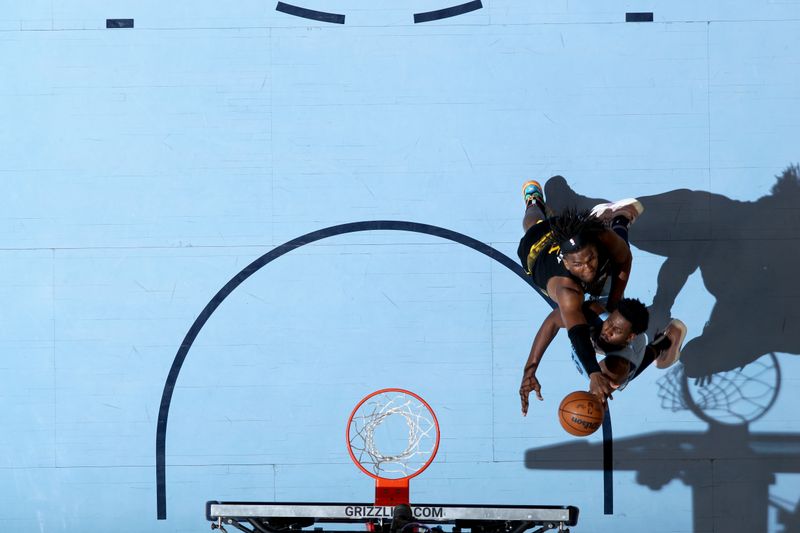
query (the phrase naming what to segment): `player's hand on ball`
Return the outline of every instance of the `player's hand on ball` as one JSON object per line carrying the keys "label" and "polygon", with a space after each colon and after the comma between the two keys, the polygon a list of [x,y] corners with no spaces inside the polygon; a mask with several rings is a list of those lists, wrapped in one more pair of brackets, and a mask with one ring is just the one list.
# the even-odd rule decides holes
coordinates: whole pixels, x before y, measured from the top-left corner
{"label": "player's hand on ball", "polygon": [[594,394],[605,404],[607,403],[607,399],[613,399],[612,394],[614,388],[610,380],[606,376],[599,372],[593,372],[590,376],[590,384],[589,391]]}

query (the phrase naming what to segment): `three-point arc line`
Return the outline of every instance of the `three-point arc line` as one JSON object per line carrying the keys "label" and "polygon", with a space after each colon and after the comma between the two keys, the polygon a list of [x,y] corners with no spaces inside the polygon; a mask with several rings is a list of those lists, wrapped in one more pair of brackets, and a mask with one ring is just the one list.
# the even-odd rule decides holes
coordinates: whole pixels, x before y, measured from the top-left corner
{"label": "three-point arc line", "polygon": [[[156,437],[156,464],[157,520],[166,520],[166,433],[170,404],[180,370],[193,343],[206,323],[214,312],[233,291],[253,274],[274,260],[305,245],[330,237],[354,232],[387,230],[412,232],[431,235],[449,240],[471,248],[489,257],[509,269],[534,288],[531,279],[518,263],[494,248],[469,236],[447,229],[427,224],[405,221],[378,220],[347,223],[317,230],[291,240],[269,251],[245,267],[224,285],[211,299],[191,326],[177,352],[165,382],[158,414]],[[613,486],[611,482],[610,439],[610,416],[607,411],[603,426],[604,434],[604,487],[606,502],[606,514],[610,514],[610,506]],[[535,290],[553,307],[554,303]]]}
{"label": "three-point arc line", "polygon": [[333,13],[329,13],[305,8],[281,2],[277,2],[276,11],[282,12],[291,15],[316,21],[340,24],[345,24],[345,15]]}
{"label": "three-point arc line", "polygon": [[[279,1],[276,6],[276,11],[294,16],[328,23],[341,24],[345,24],[345,15],[314,10],[294,5]],[[456,5],[441,9],[427,12],[423,12],[414,14],[414,22],[417,23],[429,22],[457,16],[483,8],[481,0],[473,0],[462,4]]]}
{"label": "three-point arc line", "polygon": [[457,16],[477,10],[483,7],[480,0],[475,0],[462,4],[453,6],[446,8],[433,11],[414,14],[414,23],[420,23],[429,22]]}

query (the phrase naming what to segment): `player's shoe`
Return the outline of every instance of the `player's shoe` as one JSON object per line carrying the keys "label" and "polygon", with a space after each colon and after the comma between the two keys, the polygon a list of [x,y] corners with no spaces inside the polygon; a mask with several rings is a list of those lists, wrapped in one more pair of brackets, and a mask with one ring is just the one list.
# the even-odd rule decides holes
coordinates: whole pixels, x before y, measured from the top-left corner
{"label": "player's shoe", "polygon": [[635,198],[627,198],[614,202],[604,203],[596,205],[591,211],[591,214],[609,225],[617,217],[622,216],[628,220],[628,225],[632,224],[644,211],[644,206]]}
{"label": "player's shoe", "polygon": [[670,341],[670,347],[660,354],[655,360],[656,368],[663,369],[667,368],[672,365],[679,359],[683,343],[687,333],[687,327],[680,319],[672,319],[667,325],[664,331],[656,336],[654,343],[658,341],[662,336],[666,336]]}
{"label": "player's shoe", "polygon": [[544,193],[540,183],[534,180],[529,180],[523,184],[523,196],[526,206],[530,205],[532,202],[537,201],[543,205],[544,203]]}

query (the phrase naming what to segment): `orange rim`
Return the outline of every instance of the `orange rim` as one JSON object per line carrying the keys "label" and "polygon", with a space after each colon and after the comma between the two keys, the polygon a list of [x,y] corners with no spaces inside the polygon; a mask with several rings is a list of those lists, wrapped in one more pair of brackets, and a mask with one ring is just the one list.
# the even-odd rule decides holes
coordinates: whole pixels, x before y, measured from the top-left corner
{"label": "orange rim", "polygon": [[[346,439],[348,452],[352,460],[360,470],[369,476],[377,480],[395,481],[400,480],[408,480],[420,474],[430,465],[437,454],[440,440],[439,423],[434,411],[424,399],[415,393],[402,388],[385,388],[374,392],[364,397],[353,409],[348,419],[346,430]],[[427,461],[415,472],[406,476],[395,478],[386,478],[373,473],[366,469],[358,460],[353,452],[351,445],[350,432],[353,418],[362,405],[371,398],[380,394],[393,392],[406,394],[418,400],[428,411],[431,415],[436,429],[436,435],[434,447]]]}

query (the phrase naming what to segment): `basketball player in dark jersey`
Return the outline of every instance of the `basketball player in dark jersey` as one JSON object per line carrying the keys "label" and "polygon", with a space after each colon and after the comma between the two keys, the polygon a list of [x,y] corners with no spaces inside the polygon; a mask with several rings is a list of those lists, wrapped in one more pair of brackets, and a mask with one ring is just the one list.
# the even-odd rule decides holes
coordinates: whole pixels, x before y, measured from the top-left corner
{"label": "basketball player in dark jersey", "polygon": [[[583,303],[583,312],[591,330],[590,336],[603,374],[608,377],[614,390],[621,391],[631,381],[653,363],[660,369],[668,368],[678,360],[687,331],[686,325],[680,320],[673,318],[655,337],[652,342],[648,342],[647,331],[650,313],[641,301],[629,298],[623,298],[614,312],[610,313],[597,301],[588,301]],[[538,399],[543,400],[540,383],[537,377],[537,371],[545,352],[560,329],[564,327],[558,307],[545,318],[534,339],[529,356],[524,367],[520,393],[523,415],[527,414],[530,393],[535,392]],[[573,349],[572,357],[580,374],[584,374],[584,369]]]}
{"label": "basketball player in dark jersey", "polygon": [[533,283],[546,298],[557,306],[575,352],[590,379],[589,390],[604,401],[613,391],[612,382],[601,372],[590,337],[590,329],[582,309],[585,293],[596,299],[603,300],[609,312],[613,311],[622,297],[629,278],[632,256],[626,240],[628,226],[644,211],[642,205],[636,199],[628,199],[613,203],[598,205],[591,211],[566,210],[557,216],[547,217],[542,188],[538,182],[530,181],[522,186],[526,209],[523,225],[525,232],[518,249],[518,254],[524,268],[533,279]]}

